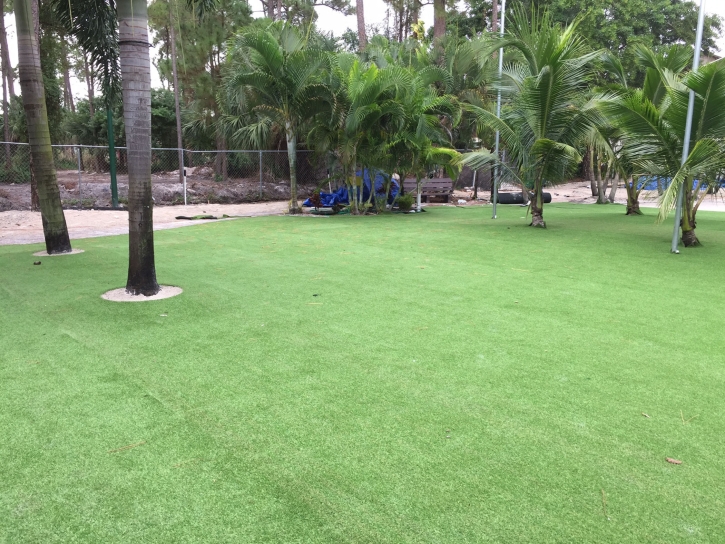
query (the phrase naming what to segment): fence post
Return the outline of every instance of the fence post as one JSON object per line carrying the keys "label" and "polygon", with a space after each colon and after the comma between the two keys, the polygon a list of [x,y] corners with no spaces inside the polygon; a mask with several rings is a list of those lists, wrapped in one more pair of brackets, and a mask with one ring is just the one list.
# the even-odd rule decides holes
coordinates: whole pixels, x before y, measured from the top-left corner
{"label": "fence post", "polygon": [[113,113],[109,106],[107,110],[107,126],[108,138],[109,160],[109,164],[111,183],[112,208],[118,208],[119,206],[118,198],[117,179],[116,162],[115,143],[113,117]]}
{"label": "fence post", "polygon": [[79,209],[83,209],[82,196],[82,182],[81,159],[81,149],[79,145],[76,148],[77,155],[78,171],[78,177],[79,199]]}
{"label": "fence post", "polygon": [[260,200],[264,199],[263,198],[263,159],[262,150],[260,150],[259,153],[259,168],[260,190]]}

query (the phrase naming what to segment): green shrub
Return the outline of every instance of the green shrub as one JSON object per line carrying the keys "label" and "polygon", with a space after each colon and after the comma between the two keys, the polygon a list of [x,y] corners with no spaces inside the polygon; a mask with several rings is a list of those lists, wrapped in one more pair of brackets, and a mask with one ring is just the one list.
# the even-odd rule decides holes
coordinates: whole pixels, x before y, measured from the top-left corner
{"label": "green shrub", "polygon": [[397,202],[399,210],[404,211],[410,211],[415,201],[414,195],[408,193],[398,197]]}

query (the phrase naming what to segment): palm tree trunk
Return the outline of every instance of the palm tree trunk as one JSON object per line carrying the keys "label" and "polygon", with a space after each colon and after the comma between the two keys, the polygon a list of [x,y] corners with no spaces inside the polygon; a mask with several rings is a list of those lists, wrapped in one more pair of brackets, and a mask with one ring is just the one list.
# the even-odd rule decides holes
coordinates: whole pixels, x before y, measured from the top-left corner
{"label": "palm tree trunk", "polygon": [[530,202],[530,206],[532,218],[531,226],[542,228],[546,228],[546,224],[543,218],[543,183],[538,175],[534,186],[533,197]]}
{"label": "palm tree trunk", "polygon": [[296,153],[296,136],[292,130],[291,124],[288,120],[286,124],[287,146],[290,175],[290,200],[288,214],[298,214],[302,212],[299,206],[297,198],[297,187],[296,164],[297,160]]}
{"label": "palm tree trunk", "polygon": [[434,39],[437,40],[441,39],[446,33],[446,4],[445,0],[434,0]]}
{"label": "palm tree trunk", "polygon": [[18,65],[23,102],[26,115],[28,136],[31,152],[31,159],[33,164],[47,252],[51,254],[62,253],[71,251],[71,245],[62,207],[53,158],[45,98],[45,92],[39,54],[39,46],[32,24],[32,0],[15,0],[14,4],[18,45]]}
{"label": "palm tree trunk", "polygon": [[359,50],[361,51],[365,49],[367,45],[367,38],[365,26],[364,7],[364,0],[356,0],[356,4],[357,24],[358,28]]}
{"label": "palm tree trunk", "polygon": [[9,114],[8,107],[8,90],[7,79],[4,74],[6,67],[4,60],[2,60],[3,82],[3,92],[2,90],[3,108],[4,138],[5,142],[5,167],[8,174],[12,168],[12,159],[9,142],[10,140]]}
{"label": "palm tree trunk", "polygon": [[151,114],[150,65],[146,0],[122,0],[117,3],[124,117],[126,134],[129,187],[128,192],[129,234],[129,263],[126,289],[130,294],[150,296],[158,293],[160,289],[156,279],[153,232],[153,207],[151,177]]}
{"label": "palm tree trunk", "polygon": [[172,70],[174,90],[175,110],[176,118],[178,158],[179,168],[179,183],[183,185],[184,181],[184,171],[183,138],[181,122],[179,91],[177,65],[176,45],[175,34],[175,23],[173,15],[173,7],[169,3],[170,23],[170,32],[171,52]]}
{"label": "palm tree trunk", "polygon": [[[499,7],[498,4],[498,0],[493,0],[492,7],[492,14],[491,29],[492,33],[496,34],[498,30],[498,11]],[[484,31],[486,27],[484,23]]]}
{"label": "palm tree trunk", "polygon": [[66,39],[65,35],[61,33],[59,37],[61,42],[61,66],[63,74],[63,79],[64,87],[63,94],[64,106],[73,113],[75,113],[75,106],[73,98],[70,80],[70,67],[68,61],[68,55]]}
{"label": "palm tree trunk", "polygon": [[614,203],[615,201],[616,193],[619,183],[619,175],[617,174],[616,173],[612,179],[612,182],[611,189],[609,194],[608,199],[610,203]]}
{"label": "palm tree trunk", "polygon": [[637,183],[632,176],[625,184],[626,191],[627,195],[627,204],[626,215],[642,215],[638,199],[639,195],[637,188]]}
{"label": "palm tree trunk", "polygon": [[594,169],[595,153],[592,147],[588,145],[586,152],[585,158],[586,164],[586,171],[592,193],[592,197],[598,196],[598,188],[595,180]]}
{"label": "palm tree trunk", "polygon": [[0,27],[0,53],[3,70],[3,77],[7,80],[7,84],[10,96],[11,97],[15,95],[14,84],[14,79],[9,54],[9,50],[7,38],[7,34],[3,17]]}
{"label": "palm tree trunk", "polygon": [[685,247],[692,247],[701,245],[696,235],[696,228],[693,191],[688,189],[692,186],[693,182],[692,178],[688,178],[685,183],[684,197],[682,205],[682,217],[681,221],[682,235],[682,242]]}

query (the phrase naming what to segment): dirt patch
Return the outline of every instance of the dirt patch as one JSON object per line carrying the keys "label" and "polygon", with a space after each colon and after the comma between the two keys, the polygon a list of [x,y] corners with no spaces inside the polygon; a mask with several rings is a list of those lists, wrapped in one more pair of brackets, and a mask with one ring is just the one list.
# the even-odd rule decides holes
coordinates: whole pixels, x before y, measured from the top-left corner
{"label": "dirt patch", "polygon": [[[284,200],[290,197],[289,181],[276,179],[266,175],[260,184],[259,177],[251,178],[230,178],[225,181],[214,181],[205,168],[188,168],[190,174],[187,178],[187,204],[232,204]],[[110,208],[111,202],[110,179],[108,173],[94,173],[84,172],[79,176],[78,171],[66,171],[58,170],[57,175],[62,203],[65,209],[99,209]],[[184,205],[183,183],[179,181],[178,172],[165,172],[152,175],[152,195],[156,206]],[[4,184],[0,185],[0,211],[30,210],[30,184]],[[123,206],[128,202],[128,175],[118,174],[117,179],[119,201]],[[312,194],[314,186],[298,185],[298,196],[303,200]]]}
{"label": "dirt patch", "polygon": [[[182,293],[183,291],[180,287],[172,286],[160,286],[160,291],[155,295],[150,296],[138,295],[133,295],[128,293],[125,288],[120,288],[109,291],[100,296],[104,299],[115,302],[142,302],[166,299],[176,296]],[[162,316],[166,317],[163,313]]]}
{"label": "dirt patch", "polygon": [[[208,214],[220,217],[226,214],[232,217],[250,217],[266,215],[283,215],[288,208],[288,202],[283,201],[248,204],[173,206],[164,207],[158,206],[154,208],[154,230],[161,230],[199,224],[207,221],[178,220],[174,218],[179,215],[190,216]],[[65,215],[71,240],[128,233],[128,213],[124,210],[66,210]],[[13,210],[0,213],[0,245],[39,243],[44,242],[41,217],[39,212]]]}

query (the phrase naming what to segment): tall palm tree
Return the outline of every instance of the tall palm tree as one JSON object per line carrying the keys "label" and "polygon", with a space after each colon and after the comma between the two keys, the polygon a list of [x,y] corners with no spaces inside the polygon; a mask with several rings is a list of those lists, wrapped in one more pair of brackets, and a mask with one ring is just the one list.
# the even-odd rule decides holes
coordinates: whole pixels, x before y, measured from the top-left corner
{"label": "tall palm tree", "polygon": [[232,138],[261,149],[270,130],[278,130],[284,133],[287,147],[290,175],[290,193],[289,214],[301,213],[297,197],[297,179],[296,170],[298,141],[303,125],[311,120],[330,96],[329,89],[323,83],[324,74],[329,67],[330,61],[328,53],[310,44],[295,27],[283,22],[275,22],[266,29],[250,28],[242,32],[232,44],[230,74],[226,81],[228,95],[235,97],[239,107],[252,116],[252,122],[239,128]]}
{"label": "tall palm tree", "polygon": [[[149,296],[156,294],[160,288],[156,279],[153,231],[153,202],[151,190],[151,113],[150,68],[147,5],[145,0],[98,1],[94,0],[52,0],[55,12],[71,34],[76,37],[80,46],[91,55],[91,62],[101,76],[101,83],[109,105],[121,94],[123,99],[128,157],[129,191],[129,262],[126,289],[131,294]],[[214,0],[190,1],[186,3],[200,16],[214,8]]]}
{"label": "tall palm tree", "polygon": [[548,12],[532,9],[530,19],[522,7],[515,10],[509,36],[501,43],[518,50],[523,60],[512,64],[506,71],[508,88],[501,89],[509,92],[508,107],[504,108],[500,118],[484,108],[469,106],[469,110],[476,115],[480,129],[488,128],[499,131],[507,153],[506,164],[488,150],[468,154],[463,162],[476,169],[486,164],[497,163],[507,177],[533,191],[530,207],[532,217],[531,226],[546,227],[543,215],[543,186],[567,180],[582,160],[578,148],[598,119],[597,111],[593,102],[586,102],[584,92],[592,73],[591,63],[600,53],[588,52],[584,40],[576,31],[577,22],[563,28],[555,23]]}
{"label": "tall palm tree", "polygon": [[37,185],[46,249],[49,254],[71,252],[71,245],[62,207],[51,145],[43,79],[40,62],[39,47],[34,29],[31,4],[35,0],[15,0],[14,6],[18,46],[18,66],[20,83],[26,118],[32,165]]}
{"label": "tall palm tree", "polygon": [[153,206],[151,176],[151,116],[150,61],[148,39],[148,21],[146,0],[120,0],[117,5],[122,92],[126,132],[129,185],[128,202],[129,224],[129,262],[126,291],[132,294],[149,296],[157,293],[160,289],[156,279],[153,232]]}
{"label": "tall palm tree", "polygon": [[[699,244],[696,234],[696,213],[707,193],[706,189],[717,186],[725,169],[725,58],[704,66],[680,79],[671,73],[663,81],[662,92],[659,97],[640,89],[617,95],[602,97],[600,106],[612,124],[621,128],[623,147],[640,172],[671,178],[671,182],[661,198],[658,220],[663,221],[674,207],[679,189],[684,185],[683,210],[681,224],[683,244],[688,248]],[[682,153],[690,91],[694,92],[694,110],[689,155],[682,164]]]}

